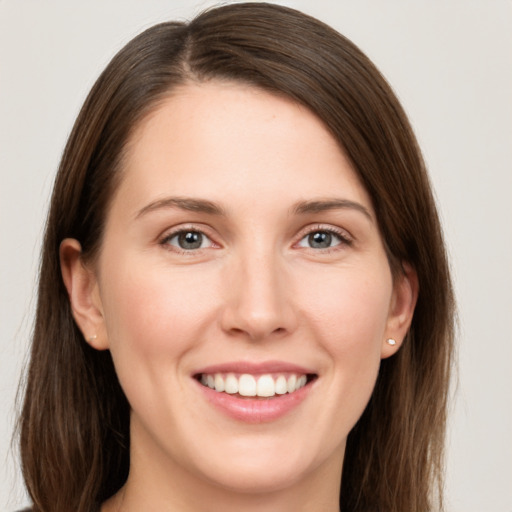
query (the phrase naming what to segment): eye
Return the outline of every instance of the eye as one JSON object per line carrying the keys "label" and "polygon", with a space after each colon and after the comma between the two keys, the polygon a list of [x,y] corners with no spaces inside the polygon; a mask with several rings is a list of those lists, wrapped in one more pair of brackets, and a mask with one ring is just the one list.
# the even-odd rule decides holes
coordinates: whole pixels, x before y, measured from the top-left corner
{"label": "eye", "polygon": [[172,246],[185,251],[191,251],[208,247],[212,247],[213,243],[205,234],[199,231],[191,230],[183,230],[170,235],[163,240],[162,244]]}
{"label": "eye", "polygon": [[330,230],[322,229],[324,230],[316,230],[309,233],[300,240],[298,244],[299,247],[305,247],[315,249],[328,249],[339,245],[343,243],[350,244],[350,242],[347,238],[342,236],[342,235]]}

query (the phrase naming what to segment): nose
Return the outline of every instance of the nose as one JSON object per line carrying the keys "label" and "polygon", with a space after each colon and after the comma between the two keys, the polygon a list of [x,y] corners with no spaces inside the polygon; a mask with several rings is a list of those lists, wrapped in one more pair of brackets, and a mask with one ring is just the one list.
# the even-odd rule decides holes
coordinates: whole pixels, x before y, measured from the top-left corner
{"label": "nose", "polygon": [[278,255],[266,254],[240,255],[229,267],[228,287],[221,321],[223,329],[231,335],[237,335],[253,341],[262,340],[291,333],[297,327],[297,314],[292,300],[293,288],[289,275]]}

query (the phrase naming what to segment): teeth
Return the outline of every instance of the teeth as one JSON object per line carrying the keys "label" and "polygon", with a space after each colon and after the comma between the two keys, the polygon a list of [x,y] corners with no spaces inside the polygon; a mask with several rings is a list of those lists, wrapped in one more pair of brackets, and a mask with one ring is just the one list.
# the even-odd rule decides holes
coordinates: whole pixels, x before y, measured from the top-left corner
{"label": "teeth", "polygon": [[296,375],[292,375],[288,378],[287,383],[287,389],[288,393],[291,393],[296,390],[296,385],[297,379]]}
{"label": "teeth", "polygon": [[275,388],[275,382],[273,378],[269,375],[264,375],[259,378],[257,384],[257,396],[264,397],[270,397],[276,395]]}
{"label": "teeth", "polygon": [[298,376],[294,374],[288,376],[282,375],[273,376],[269,374],[262,375],[258,377],[248,374],[243,374],[237,377],[234,373],[224,374],[218,373],[216,374],[202,374],[200,380],[202,384],[218,392],[225,392],[229,394],[234,394],[238,393],[242,396],[250,397],[254,396],[263,397],[269,397],[291,393],[305,386],[307,382],[306,374]]}
{"label": "teeth", "polygon": [[307,377],[304,375],[303,375],[297,380],[296,389],[296,390],[300,389],[300,388],[305,386],[307,382]]}
{"label": "teeth", "polygon": [[[232,374],[228,374],[225,381],[225,389],[226,393],[233,394],[234,394],[238,393],[239,387],[238,379]],[[215,390],[219,391],[218,389]]]}
{"label": "teeth", "polygon": [[214,378],[214,389],[219,392],[221,392],[225,390],[225,385],[224,380],[221,375],[217,374]]}
{"label": "teeth", "polygon": [[243,396],[256,396],[257,391],[257,387],[255,378],[251,375],[247,374],[242,374],[239,379],[239,394]]}
{"label": "teeth", "polygon": [[287,393],[287,381],[285,377],[283,376],[279,376],[275,383],[275,390],[276,394],[283,394]]}

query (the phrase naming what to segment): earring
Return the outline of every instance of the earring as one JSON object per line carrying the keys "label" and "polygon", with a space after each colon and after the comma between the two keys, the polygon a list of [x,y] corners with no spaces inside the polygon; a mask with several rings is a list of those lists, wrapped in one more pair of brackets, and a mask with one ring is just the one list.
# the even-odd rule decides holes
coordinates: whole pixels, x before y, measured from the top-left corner
{"label": "earring", "polygon": [[391,346],[395,346],[396,344],[396,340],[392,338],[390,338],[386,340],[386,343]]}
{"label": "earring", "polygon": [[94,341],[97,339],[97,335],[95,334],[93,335],[88,338],[88,342],[92,343]]}

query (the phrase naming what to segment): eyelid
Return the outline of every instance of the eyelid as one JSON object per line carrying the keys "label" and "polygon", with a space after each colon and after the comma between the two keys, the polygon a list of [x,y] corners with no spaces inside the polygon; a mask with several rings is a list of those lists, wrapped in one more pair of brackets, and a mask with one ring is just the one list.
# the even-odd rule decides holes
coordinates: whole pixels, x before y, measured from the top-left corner
{"label": "eyelid", "polygon": [[[306,227],[302,230],[298,236],[298,240],[294,245],[296,246],[307,236],[313,233],[318,232],[325,232],[333,234],[338,237],[341,241],[339,245],[345,246],[349,246],[353,245],[354,241],[354,237],[345,229],[329,224],[315,224]],[[334,250],[337,246],[323,249],[312,249],[316,252]]]}
{"label": "eyelid", "polygon": [[[217,249],[223,246],[215,240],[217,238],[212,232],[213,230],[204,224],[185,223],[175,226],[164,231],[157,239],[159,245],[163,246],[167,250],[190,255],[197,254],[203,250],[213,248]],[[300,231],[293,246],[297,247],[300,242],[307,236],[315,232],[325,232],[330,233],[336,236],[340,239],[340,243],[335,246],[323,249],[313,248],[308,248],[316,252],[326,252],[336,250],[339,246],[343,247],[352,246],[355,240],[353,236],[346,229],[330,224],[317,224],[308,225]],[[183,232],[196,232],[201,234],[210,240],[211,246],[209,247],[187,250],[168,244],[169,240]]]}
{"label": "eyelid", "polygon": [[[168,250],[177,252],[181,254],[186,253],[187,255],[196,254],[206,249],[213,248],[218,248],[222,246],[219,243],[215,241],[215,237],[211,233],[212,230],[203,224],[196,224],[189,223],[185,224],[181,224],[165,230],[158,238],[158,244]],[[179,234],[186,232],[196,232],[201,234],[207,238],[211,243],[210,247],[186,250],[170,244],[167,242]]]}

